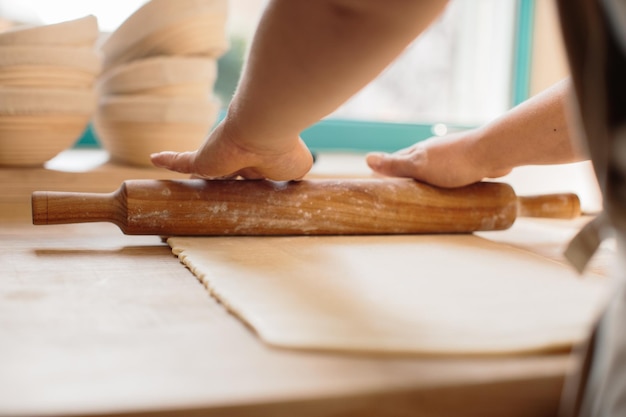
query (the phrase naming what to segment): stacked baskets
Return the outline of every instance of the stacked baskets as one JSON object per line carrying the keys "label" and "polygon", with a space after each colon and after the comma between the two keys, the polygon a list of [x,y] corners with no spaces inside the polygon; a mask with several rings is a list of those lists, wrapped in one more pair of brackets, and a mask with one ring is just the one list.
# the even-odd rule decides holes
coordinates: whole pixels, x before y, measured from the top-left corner
{"label": "stacked baskets", "polygon": [[99,34],[97,20],[93,15],[83,18],[51,25],[35,26],[19,26],[0,34],[0,166],[39,166],[71,146],[83,133],[95,110],[97,102],[94,85],[102,64],[100,56],[94,47]]}
{"label": "stacked baskets", "polygon": [[101,143],[109,151],[112,160],[125,164],[150,166],[150,153],[164,150],[183,151],[197,149],[217,119],[219,104],[212,93],[217,73],[217,59],[227,50],[226,30],[227,0],[150,0],[121,24],[103,44],[101,49],[104,56],[104,71],[98,82],[100,101],[94,120],[94,128]]}

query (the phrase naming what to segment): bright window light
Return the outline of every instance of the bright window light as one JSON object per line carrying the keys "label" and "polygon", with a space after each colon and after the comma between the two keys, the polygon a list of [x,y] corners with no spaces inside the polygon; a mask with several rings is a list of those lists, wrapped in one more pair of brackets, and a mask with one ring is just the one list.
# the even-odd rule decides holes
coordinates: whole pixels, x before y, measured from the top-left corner
{"label": "bright window light", "polygon": [[[124,19],[135,11],[139,7],[147,1],[143,0],[56,0],[52,1],[48,0],[21,0],[18,2],[8,0],[12,3],[20,3],[19,7],[26,10],[26,13],[44,24],[57,23],[63,21],[86,16],[91,14],[97,17],[101,30],[105,32],[115,30]],[[2,9],[9,9],[9,5],[5,5]]]}
{"label": "bright window light", "polygon": [[[435,124],[477,125],[492,119],[510,108],[512,102],[514,43],[517,1],[511,0],[452,0],[440,19],[409,47],[404,54],[377,79],[335,112],[331,117],[372,121]],[[103,32],[113,31],[131,14],[148,0],[0,0],[0,17],[27,15],[41,23],[54,23],[91,14],[95,15]],[[231,49],[220,61],[220,75],[216,92],[224,104],[230,99],[249,43],[266,0],[230,0],[229,22]]]}

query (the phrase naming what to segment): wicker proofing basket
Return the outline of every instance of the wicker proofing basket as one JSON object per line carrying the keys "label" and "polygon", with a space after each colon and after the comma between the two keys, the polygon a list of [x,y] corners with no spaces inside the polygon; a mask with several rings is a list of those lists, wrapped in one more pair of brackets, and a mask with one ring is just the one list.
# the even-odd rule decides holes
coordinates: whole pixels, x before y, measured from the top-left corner
{"label": "wicker proofing basket", "polygon": [[112,161],[123,164],[142,166],[151,166],[149,155],[155,152],[168,150],[181,152],[195,150],[200,146],[217,119],[219,104],[208,96],[203,99],[188,99],[145,96],[110,96],[103,99],[94,118],[94,128],[98,138],[103,146],[109,153]]}
{"label": "wicker proofing basket", "polygon": [[101,57],[94,48],[80,47],[81,48],[52,46],[0,46],[0,86],[9,87],[51,88],[64,89],[76,88],[80,89],[91,88],[100,72],[102,63]]}
{"label": "wicker proofing basket", "polygon": [[95,93],[91,90],[42,90],[7,88],[0,88],[0,166],[41,166],[60,152],[72,146],[85,130],[95,109],[96,101]]}
{"label": "wicker proofing basket", "polygon": [[55,45],[59,46],[90,47],[94,45],[99,36],[98,23],[96,17],[90,15],[82,18],[49,25],[33,26],[27,25],[17,26],[4,32],[0,32],[0,45],[8,46],[25,45],[51,46]]}
{"label": "wicker proofing basket", "polygon": [[154,95],[181,96],[202,98],[207,96],[213,89],[217,75],[217,61],[212,58],[177,56],[163,56],[139,60],[114,68],[102,76],[98,82],[98,91],[103,95],[137,94],[142,95]]}
{"label": "wicker proofing basket", "polygon": [[41,166],[47,161],[53,158],[62,151],[71,147],[80,137],[85,130],[91,116],[82,114],[51,114],[36,115],[0,115],[0,166],[16,166],[30,167]]}
{"label": "wicker proofing basket", "polygon": [[152,0],[140,8],[121,24],[101,46],[105,57],[104,66],[105,71],[124,63],[153,56],[164,55],[190,55],[216,58],[222,55],[228,47],[226,32],[226,26],[228,5],[226,0]]}

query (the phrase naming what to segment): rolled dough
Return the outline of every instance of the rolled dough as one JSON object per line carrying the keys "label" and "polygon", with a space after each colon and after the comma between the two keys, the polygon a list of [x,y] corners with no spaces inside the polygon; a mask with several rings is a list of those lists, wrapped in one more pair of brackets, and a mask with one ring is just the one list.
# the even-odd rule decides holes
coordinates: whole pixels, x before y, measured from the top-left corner
{"label": "rolled dough", "polygon": [[603,278],[581,279],[567,267],[528,252],[471,235],[425,235],[419,236],[357,236],[169,238],[168,242],[177,256],[228,309],[254,329],[262,340],[271,345],[286,348],[359,352],[434,354],[514,354],[568,348],[584,339],[604,300],[606,290]]}

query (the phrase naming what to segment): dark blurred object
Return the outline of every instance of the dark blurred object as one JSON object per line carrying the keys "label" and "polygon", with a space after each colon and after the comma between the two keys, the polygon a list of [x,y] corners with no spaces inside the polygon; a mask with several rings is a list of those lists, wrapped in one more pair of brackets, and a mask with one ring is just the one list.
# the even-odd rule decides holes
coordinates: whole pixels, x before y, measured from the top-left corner
{"label": "dark blurred object", "polygon": [[[580,242],[599,242],[609,234],[616,234],[618,241],[618,261],[622,266],[626,264],[626,251],[622,246],[626,240],[626,0],[557,0],[564,38],[573,80],[578,114],[578,124],[585,139],[603,196],[604,213],[582,232]],[[570,380],[565,392],[562,415],[583,417],[600,416],[626,416],[626,294],[624,284],[625,270],[618,267],[615,271],[618,284],[607,308],[594,331],[585,353],[583,364],[577,375]],[[587,256],[592,256],[592,248],[585,251]]]}

